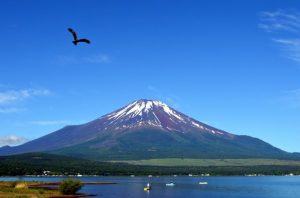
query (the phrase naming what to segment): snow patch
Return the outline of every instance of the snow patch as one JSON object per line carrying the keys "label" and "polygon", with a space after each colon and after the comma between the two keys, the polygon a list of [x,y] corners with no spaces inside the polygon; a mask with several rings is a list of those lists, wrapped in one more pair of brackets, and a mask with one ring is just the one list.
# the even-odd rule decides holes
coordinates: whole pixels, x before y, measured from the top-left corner
{"label": "snow patch", "polygon": [[199,128],[204,128],[202,126],[197,123],[193,121],[192,120],[192,125],[193,125]]}

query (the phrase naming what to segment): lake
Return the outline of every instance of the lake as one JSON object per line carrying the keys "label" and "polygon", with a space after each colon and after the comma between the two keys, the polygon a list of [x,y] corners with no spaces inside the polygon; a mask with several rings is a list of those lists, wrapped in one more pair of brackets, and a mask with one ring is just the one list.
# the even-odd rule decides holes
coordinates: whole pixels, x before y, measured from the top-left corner
{"label": "lake", "polygon": [[[269,176],[247,177],[205,177],[195,176],[191,177],[185,176],[181,176],[175,177],[171,176],[135,177],[116,177],[118,176],[110,177],[106,176],[88,177],[78,177],[82,181],[102,181],[115,182],[118,184],[108,185],[87,185],[82,188],[80,192],[99,195],[96,197],[109,198],[123,197],[138,198],[160,198],[164,197],[177,198],[194,198],[198,197],[221,198],[285,198],[291,198],[300,197],[300,176]],[[48,181],[60,181],[66,177],[0,177],[0,180],[5,181],[22,179],[23,180]],[[148,182],[151,183],[152,191],[146,192],[142,189]],[[169,182],[174,182],[176,186],[168,187],[165,184]],[[209,183],[206,185],[199,185],[200,181]]]}

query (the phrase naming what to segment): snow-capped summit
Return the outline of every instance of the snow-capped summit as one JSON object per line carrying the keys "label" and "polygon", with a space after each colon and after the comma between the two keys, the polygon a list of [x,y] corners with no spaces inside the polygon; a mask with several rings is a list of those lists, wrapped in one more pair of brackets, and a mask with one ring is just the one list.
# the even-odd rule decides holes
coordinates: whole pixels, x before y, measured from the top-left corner
{"label": "snow-capped summit", "polygon": [[221,135],[225,133],[224,132],[214,128],[212,128],[200,122],[181,113],[170,107],[166,104],[160,101],[154,100],[141,99],[135,101],[124,107],[118,110],[104,116],[100,118],[97,122],[101,122],[100,126],[102,130],[115,131],[115,130],[122,131],[129,129],[152,128],[157,128],[162,129],[166,131],[188,132],[193,131],[198,131]]}

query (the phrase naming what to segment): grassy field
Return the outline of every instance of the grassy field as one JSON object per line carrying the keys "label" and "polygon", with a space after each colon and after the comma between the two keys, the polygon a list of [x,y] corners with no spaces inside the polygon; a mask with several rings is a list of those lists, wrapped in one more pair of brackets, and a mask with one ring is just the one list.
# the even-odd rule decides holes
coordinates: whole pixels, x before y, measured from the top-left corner
{"label": "grassy field", "polygon": [[[35,184],[35,185],[38,183],[34,182],[22,182],[18,183],[14,182],[0,182],[0,198],[46,198],[55,196],[59,196],[61,195],[59,191],[57,190],[48,190],[32,188],[29,188],[30,185]],[[18,188],[17,186],[18,184]]]}
{"label": "grassy field", "polygon": [[264,165],[283,166],[299,166],[300,168],[300,161],[285,160],[269,159],[191,159],[171,158],[167,158],[165,159],[159,159],[139,160],[135,160],[117,161],[119,162],[123,162],[135,165],[140,165],[161,166],[197,166],[201,167],[216,166],[260,166]]}

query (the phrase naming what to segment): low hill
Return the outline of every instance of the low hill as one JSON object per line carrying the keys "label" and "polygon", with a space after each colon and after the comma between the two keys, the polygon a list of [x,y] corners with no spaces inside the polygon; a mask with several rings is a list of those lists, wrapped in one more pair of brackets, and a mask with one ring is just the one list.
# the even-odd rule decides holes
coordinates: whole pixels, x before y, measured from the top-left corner
{"label": "low hill", "polygon": [[50,171],[47,175],[67,175],[88,174],[90,175],[95,174],[104,175],[108,174],[112,172],[122,175],[123,174],[127,174],[129,170],[135,167],[132,165],[128,165],[123,163],[119,163],[99,162],[82,159],[71,157],[51,154],[43,153],[27,153],[25,154],[16,155],[8,156],[0,156],[0,175],[40,175],[44,174],[44,171]]}

